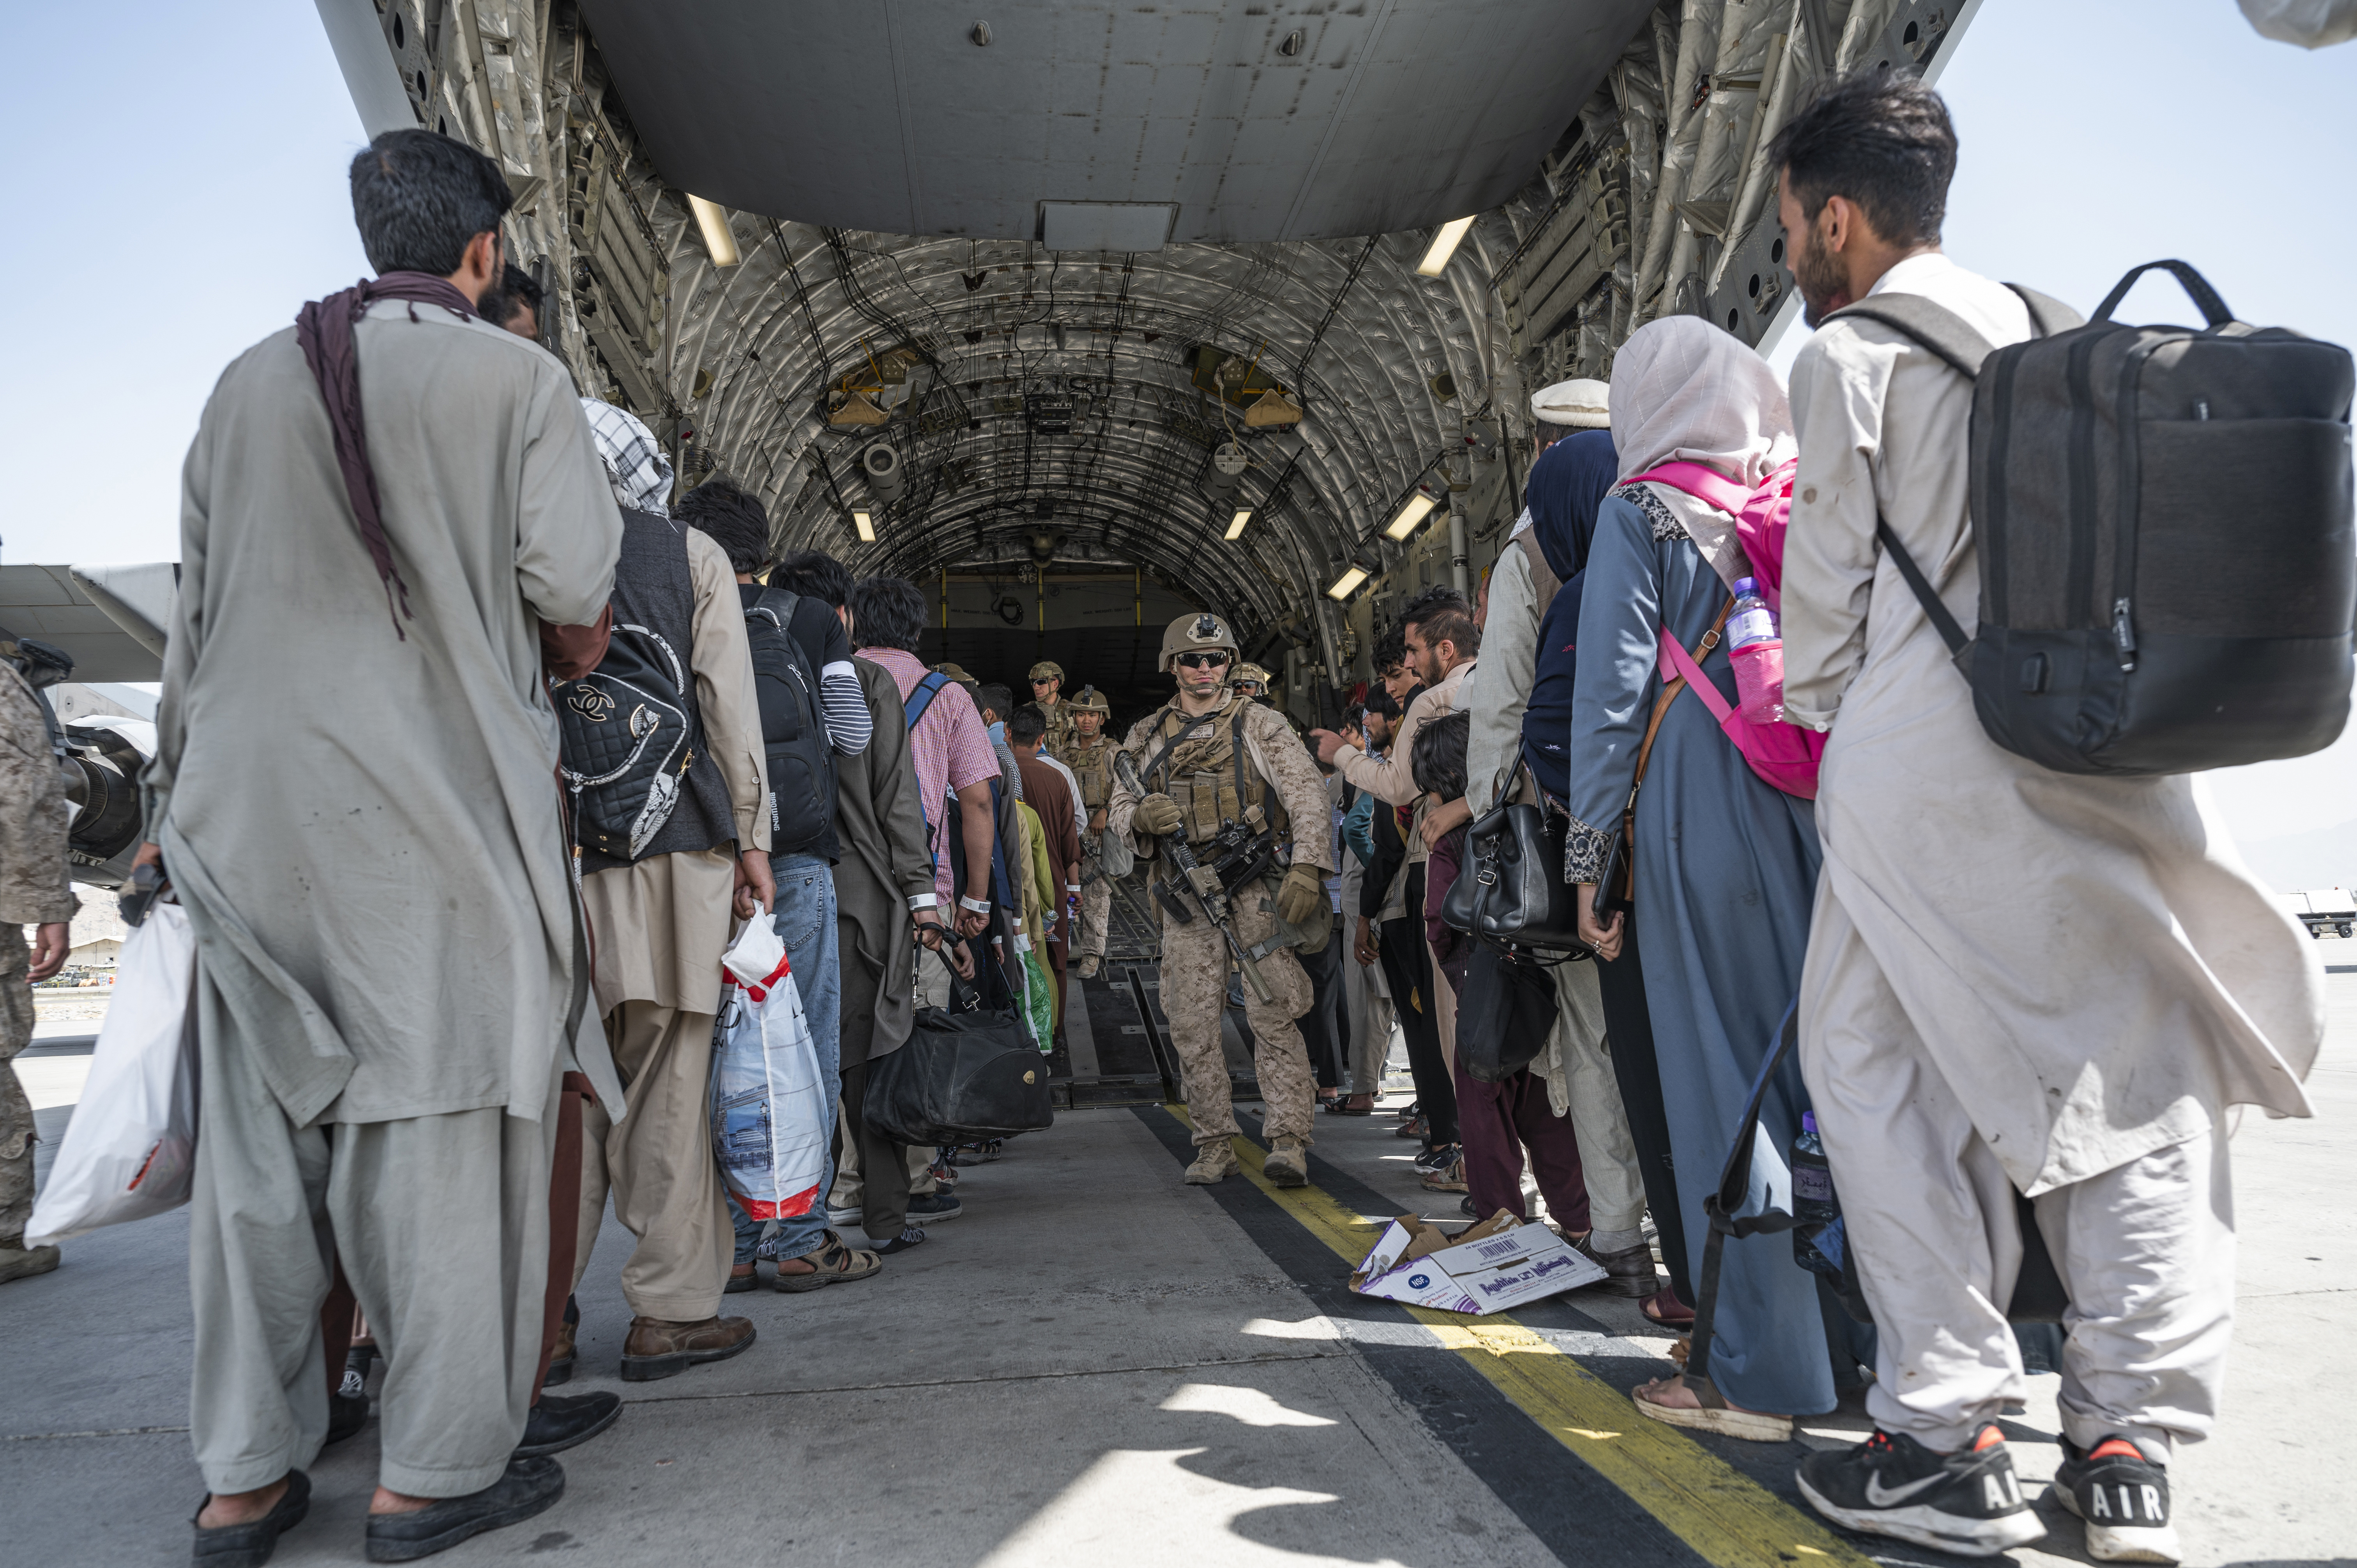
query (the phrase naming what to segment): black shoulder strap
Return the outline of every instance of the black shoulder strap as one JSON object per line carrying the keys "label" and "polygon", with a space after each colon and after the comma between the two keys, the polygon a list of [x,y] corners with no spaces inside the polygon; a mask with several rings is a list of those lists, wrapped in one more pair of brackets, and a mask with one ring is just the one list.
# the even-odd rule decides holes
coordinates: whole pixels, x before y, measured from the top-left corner
{"label": "black shoulder strap", "polygon": [[791,638],[791,622],[802,596],[787,590],[765,586],[753,607],[746,612],[748,619],[758,614],[769,618]]}
{"label": "black shoulder strap", "polygon": [[[1896,293],[1870,297],[1833,313],[1827,317],[1852,317],[1873,320],[1900,332],[1940,356],[1968,379],[1975,379],[1980,366],[1995,350],[1983,336],[1952,311],[1921,295]],[[1877,536],[1953,656],[1962,653],[1970,639],[1884,518],[1878,516]],[[2083,325],[2070,306],[2022,285],[2007,285],[2028,308],[2034,337],[2042,338]]]}
{"label": "black shoulder strap", "polygon": [[[1176,746],[1218,714],[1217,709],[1192,718],[1165,742],[1140,773],[1141,782],[1150,783],[1157,770],[1161,768]],[[1177,713],[1176,707],[1166,707],[1165,713]]]}
{"label": "black shoulder strap", "polygon": [[1970,640],[1916,562],[1884,519],[1878,515],[1877,536],[1953,655],[1961,655]]}

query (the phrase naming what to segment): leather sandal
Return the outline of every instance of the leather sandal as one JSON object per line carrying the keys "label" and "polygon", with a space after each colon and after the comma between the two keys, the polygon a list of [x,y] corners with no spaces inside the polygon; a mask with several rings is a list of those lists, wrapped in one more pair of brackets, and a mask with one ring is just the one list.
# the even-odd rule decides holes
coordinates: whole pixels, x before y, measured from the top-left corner
{"label": "leather sandal", "polygon": [[823,1248],[801,1260],[814,1265],[810,1272],[789,1272],[781,1264],[798,1260],[780,1260],[774,1288],[782,1293],[796,1294],[821,1289],[836,1283],[849,1283],[872,1276],[882,1269],[882,1259],[874,1250],[851,1250],[833,1230],[825,1231]]}
{"label": "leather sandal", "polygon": [[268,1513],[257,1520],[241,1524],[208,1528],[195,1525],[212,1498],[210,1493],[190,1520],[195,1537],[191,1560],[196,1568],[259,1568],[269,1561],[280,1534],[300,1523],[307,1514],[312,1488],[306,1474],[298,1469],[288,1471],[286,1490]]}
{"label": "leather sandal", "polygon": [[1695,1319],[1695,1310],[1683,1301],[1674,1287],[1665,1287],[1643,1298],[1639,1305],[1640,1311],[1649,1321],[1662,1326],[1679,1328],[1690,1327]]}

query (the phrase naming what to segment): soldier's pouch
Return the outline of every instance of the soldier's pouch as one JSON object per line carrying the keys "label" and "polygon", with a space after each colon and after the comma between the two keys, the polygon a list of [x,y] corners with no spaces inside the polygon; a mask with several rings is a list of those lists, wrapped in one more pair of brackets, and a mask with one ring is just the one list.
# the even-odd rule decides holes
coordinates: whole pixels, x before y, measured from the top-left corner
{"label": "soldier's pouch", "polygon": [[1281,878],[1263,877],[1254,888],[1242,889],[1234,896],[1238,901],[1249,898],[1255,900],[1259,909],[1265,913],[1274,929],[1266,938],[1249,946],[1255,961],[1283,948],[1311,955],[1320,953],[1333,936],[1334,923],[1331,908],[1322,901],[1306,927],[1286,921],[1278,911]]}

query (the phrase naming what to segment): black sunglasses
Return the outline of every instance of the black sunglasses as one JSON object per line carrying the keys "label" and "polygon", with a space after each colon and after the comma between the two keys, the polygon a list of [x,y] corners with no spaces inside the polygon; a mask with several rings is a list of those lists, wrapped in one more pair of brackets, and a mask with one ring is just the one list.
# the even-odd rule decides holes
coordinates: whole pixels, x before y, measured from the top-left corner
{"label": "black sunglasses", "polygon": [[1189,652],[1176,654],[1174,661],[1178,665],[1192,669],[1210,669],[1222,667],[1231,662],[1231,657],[1226,652]]}

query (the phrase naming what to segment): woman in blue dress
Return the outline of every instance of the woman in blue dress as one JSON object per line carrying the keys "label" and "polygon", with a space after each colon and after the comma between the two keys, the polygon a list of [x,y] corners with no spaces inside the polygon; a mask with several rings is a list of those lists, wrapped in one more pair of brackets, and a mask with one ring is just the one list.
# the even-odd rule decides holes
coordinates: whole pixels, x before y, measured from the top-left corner
{"label": "woman in blue dress", "polygon": [[[1701,700],[1686,693],[1668,704],[1637,797],[1633,838],[1634,913],[1692,1276],[1698,1279],[1708,1225],[1703,1210],[1801,975],[1820,855],[1811,801],[1782,793],[1757,778]],[[1617,353],[1610,407],[1621,482],[1605,499],[1587,563],[1573,701],[1566,873],[1602,954],[1619,951],[1621,918],[1593,925],[1593,887],[1630,798],[1641,744],[1662,687],[1660,638],[1664,628],[1694,654],[1731,600],[1730,582],[1750,573],[1730,516],[1668,485],[1630,479],[1670,461],[1699,462],[1749,488],[1794,454],[1789,404],[1770,369],[1748,347],[1697,317],[1672,317],[1641,327]],[[1675,1377],[1637,1389],[1639,1409],[1656,1420],[1765,1442],[1789,1438],[1792,1417],[1831,1411],[1836,1395],[1816,1285],[1781,1234],[1726,1244],[1707,1376],[1730,1408],[1708,1409]],[[1781,1208],[1791,1201],[1785,1156],[1806,1101],[1797,1070],[1788,1068],[1766,1098],[1753,1173],[1754,1206],[1772,1188]],[[1699,665],[1731,703],[1736,691],[1726,649],[1715,645]]]}

